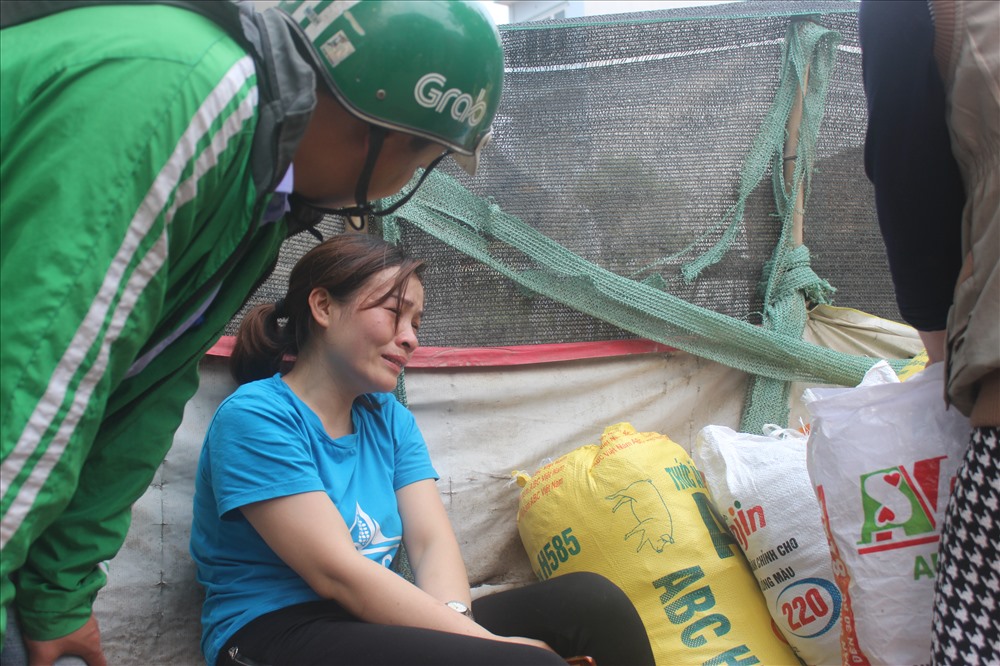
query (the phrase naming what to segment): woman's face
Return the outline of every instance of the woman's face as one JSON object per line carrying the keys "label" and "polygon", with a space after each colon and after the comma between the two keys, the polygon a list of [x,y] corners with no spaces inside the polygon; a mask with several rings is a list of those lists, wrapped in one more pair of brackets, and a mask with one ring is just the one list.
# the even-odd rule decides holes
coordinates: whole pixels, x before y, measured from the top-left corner
{"label": "woman's face", "polygon": [[333,306],[334,313],[323,335],[325,353],[338,384],[356,395],[372,392],[389,392],[395,389],[398,377],[419,345],[417,335],[424,305],[424,289],[420,281],[412,275],[400,290],[378,303],[391,287],[398,273],[398,268],[389,268],[376,274],[366,282],[353,300],[346,304]]}

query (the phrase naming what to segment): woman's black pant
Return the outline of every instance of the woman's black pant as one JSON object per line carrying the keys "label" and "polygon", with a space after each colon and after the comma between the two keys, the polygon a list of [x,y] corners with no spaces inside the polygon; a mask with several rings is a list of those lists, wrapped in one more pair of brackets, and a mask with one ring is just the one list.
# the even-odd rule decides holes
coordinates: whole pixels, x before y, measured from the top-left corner
{"label": "woman's black pant", "polygon": [[472,604],[476,621],[496,635],[529,637],[547,642],[559,655],[537,648],[411,627],[373,624],[357,620],[334,601],[309,602],[268,613],[248,623],[228,641],[218,657],[217,666],[421,666],[492,666],[563,665],[569,656],[591,656],[598,666],[638,666],[655,664],[644,626],[632,603],[618,587],[600,575],[575,572],[536,584],[483,597]]}

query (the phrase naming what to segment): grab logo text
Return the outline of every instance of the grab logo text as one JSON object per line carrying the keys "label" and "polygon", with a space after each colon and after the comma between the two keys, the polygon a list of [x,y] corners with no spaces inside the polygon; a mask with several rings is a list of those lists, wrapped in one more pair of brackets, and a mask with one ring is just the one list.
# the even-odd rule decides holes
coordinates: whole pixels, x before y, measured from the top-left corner
{"label": "grab logo text", "polygon": [[467,123],[470,127],[474,127],[482,121],[487,111],[486,96],[486,89],[481,89],[475,99],[468,93],[464,92],[457,88],[445,88],[447,81],[445,76],[434,72],[423,75],[417,82],[414,89],[414,97],[418,104],[426,108],[434,109],[438,113],[444,113],[448,109],[452,118],[461,123]]}

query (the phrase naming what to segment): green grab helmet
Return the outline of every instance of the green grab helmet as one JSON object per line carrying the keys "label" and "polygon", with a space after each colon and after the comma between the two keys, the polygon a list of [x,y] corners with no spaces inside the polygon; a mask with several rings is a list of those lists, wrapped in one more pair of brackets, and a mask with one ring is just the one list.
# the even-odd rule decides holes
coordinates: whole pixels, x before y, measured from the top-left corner
{"label": "green grab helmet", "polygon": [[445,145],[462,168],[474,175],[481,150],[491,137],[491,125],[501,97],[503,73],[503,53],[499,33],[488,13],[479,3],[456,0],[283,0],[277,8],[289,16],[312,46],[312,56],[322,79],[338,100],[356,117],[378,126],[414,135]]}

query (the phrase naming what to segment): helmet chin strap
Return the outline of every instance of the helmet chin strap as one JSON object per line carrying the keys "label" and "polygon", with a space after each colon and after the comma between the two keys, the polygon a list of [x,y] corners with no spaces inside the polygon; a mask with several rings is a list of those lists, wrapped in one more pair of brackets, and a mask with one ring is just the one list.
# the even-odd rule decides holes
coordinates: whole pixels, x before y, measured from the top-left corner
{"label": "helmet chin strap", "polygon": [[355,189],[355,206],[335,209],[313,207],[324,214],[330,214],[343,216],[347,218],[349,224],[354,227],[353,218],[363,218],[369,216],[379,217],[391,214],[408,202],[431,172],[450,151],[446,152],[431,162],[425,169],[417,183],[402,199],[386,209],[380,210],[374,209],[368,198],[368,191],[374,168],[381,151],[388,130],[378,125],[369,125],[369,143],[366,158]]}
{"label": "helmet chin strap", "polygon": [[369,133],[368,149],[365,161],[355,189],[355,206],[346,210],[353,211],[349,216],[358,217],[369,215],[373,213],[368,197],[368,191],[372,175],[386,136],[387,130],[381,126],[369,124]]}

